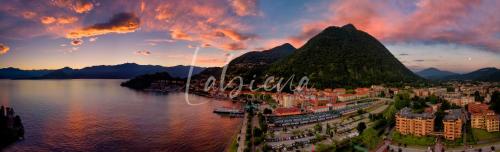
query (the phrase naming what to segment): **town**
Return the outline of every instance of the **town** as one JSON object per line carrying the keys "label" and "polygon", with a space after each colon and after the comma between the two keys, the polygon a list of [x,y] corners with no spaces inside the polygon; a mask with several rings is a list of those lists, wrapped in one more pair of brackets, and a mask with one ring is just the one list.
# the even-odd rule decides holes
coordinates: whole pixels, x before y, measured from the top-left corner
{"label": "town", "polygon": [[[447,82],[442,84],[426,87],[386,87],[382,85],[374,85],[364,88],[343,88],[321,89],[308,88],[289,92],[244,91],[232,101],[242,101],[246,103],[242,108],[225,108],[232,113],[239,113],[244,115],[243,124],[240,132],[231,145],[230,151],[378,151],[475,151],[479,150],[492,151],[500,147],[499,117],[500,107],[499,102],[500,92],[499,83],[481,82]],[[205,96],[220,98],[228,98],[229,91],[221,91],[217,89],[210,89]],[[198,85],[200,91],[202,85]]]}

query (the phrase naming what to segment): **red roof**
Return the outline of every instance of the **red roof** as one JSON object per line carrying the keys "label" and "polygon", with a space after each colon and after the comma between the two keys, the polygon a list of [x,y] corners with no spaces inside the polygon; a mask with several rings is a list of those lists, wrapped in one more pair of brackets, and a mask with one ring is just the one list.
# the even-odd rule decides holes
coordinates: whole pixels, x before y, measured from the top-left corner
{"label": "red roof", "polygon": [[275,113],[282,114],[289,113],[293,113],[300,112],[300,109],[298,108],[293,107],[291,108],[277,108],[275,109]]}
{"label": "red roof", "polygon": [[348,103],[341,102],[339,103],[335,103],[331,106],[337,107],[335,106],[344,106]]}
{"label": "red roof", "polygon": [[332,92],[344,92],[347,90],[343,88],[336,88],[332,90],[334,91]]}
{"label": "red roof", "polygon": [[468,106],[468,111],[471,113],[481,113],[487,111],[489,108],[489,106],[485,104],[481,103],[482,104],[474,103],[469,103]]}

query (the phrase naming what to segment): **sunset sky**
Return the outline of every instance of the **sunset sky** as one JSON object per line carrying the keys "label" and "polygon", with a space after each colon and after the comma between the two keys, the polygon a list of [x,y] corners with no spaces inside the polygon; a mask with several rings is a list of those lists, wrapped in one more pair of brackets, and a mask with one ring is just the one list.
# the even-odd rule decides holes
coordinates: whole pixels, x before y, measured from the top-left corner
{"label": "sunset sky", "polygon": [[283,43],[290,43],[298,48],[307,40],[328,26],[340,26],[349,23],[379,39],[400,61],[413,71],[431,67],[462,73],[485,67],[500,67],[500,1],[496,0],[337,0],[330,1],[312,0],[188,0],[142,0],[127,1],[95,0],[1,0],[0,5],[0,68],[15,67],[26,69],[53,69],[65,67],[80,68],[93,65],[109,65],[129,62],[169,66],[191,64],[191,58],[196,47],[201,47],[196,65],[203,66],[222,66],[228,53],[237,56],[249,51],[268,49]]}

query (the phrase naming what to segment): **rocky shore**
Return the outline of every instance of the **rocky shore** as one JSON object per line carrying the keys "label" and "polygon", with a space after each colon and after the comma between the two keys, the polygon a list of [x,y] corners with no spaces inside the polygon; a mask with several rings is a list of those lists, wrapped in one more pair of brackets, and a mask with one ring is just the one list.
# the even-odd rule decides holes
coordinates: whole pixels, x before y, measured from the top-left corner
{"label": "rocky shore", "polygon": [[11,144],[21,139],[24,139],[24,129],[20,116],[16,115],[15,114],[14,109],[12,108],[1,106],[0,111],[0,149],[2,149]]}

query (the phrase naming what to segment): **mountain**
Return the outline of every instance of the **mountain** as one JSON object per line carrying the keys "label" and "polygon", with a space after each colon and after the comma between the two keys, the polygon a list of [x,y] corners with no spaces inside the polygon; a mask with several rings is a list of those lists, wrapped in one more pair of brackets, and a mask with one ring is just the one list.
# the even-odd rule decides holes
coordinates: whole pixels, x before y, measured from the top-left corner
{"label": "mountain", "polygon": [[429,68],[416,72],[416,74],[424,78],[432,80],[442,79],[442,78],[454,75],[457,75],[457,73],[455,73],[447,71],[443,71],[436,68]]}
{"label": "mountain", "polygon": [[369,34],[357,29],[351,23],[341,27],[332,26],[327,28],[306,42],[306,44],[284,59],[272,64],[267,72],[272,75],[288,78],[295,74],[295,80],[299,79],[303,76],[307,76],[310,80],[308,85],[313,85],[317,88],[338,87],[347,86],[365,86],[373,84],[411,82],[422,79],[409,70],[388,51],[383,44]]}
{"label": "mountain", "polygon": [[159,73],[150,74],[146,74],[138,76],[125,82],[121,83],[121,86],[129,87],[130,88],[140,90],[145,89],[150,87],[153,82],[160,80],[170,80],[173,78],[166,72],[157,72]]}
{"label": "mountain", "polygon": [[496,68],[492,67],[488,67],[490,68],[483,68],[469,73],[458,75],[454,75],[443,78],[443,79],[448,80],[464,80],[483,81],[492,81],[499,82],[500,80],[500,70]]}
{"label": "mountain", "polygon": [[[190,67],[191,66],[184,66],[180,65],[171,67],[166,67],[155,65],[140,65],[133,63],[124,63],[126,64],[112,65],[103,65],[87,67],[80,69],[74,69],[67,67],[61,69],[53,70],[41,70],[33,71],[14,69],[12,68],[0,69],[0,78],[13,79],[127,79],[135,77],[141,75],[154,73],[161,72],[168,72],[171,77],[177,77],[182,78],[187,77]],[[196,74],[202,71],[205,68],[198,67],[194,67],[193,74]]]}
{"label": "mountain", "polygon": [[6,68],[0,69],[0,79],[21,79],[26,78],[39,77],[47,74],[53,71],[54,70],[23,70],[15,68],[9,67],[10,68]]}
{"label": "mountain", "polygon": [[288,43],[286,43],[268,50],[260,51],[255,51],[246,53],[234,59],[228,64],[227,75],[232,76],[243,76],[244,80],[248,80],[248,81],[252,79],[253,75],[261,76],[264,71],[274,62],[281,59],[286,57],[293,53],[297,49]]}

